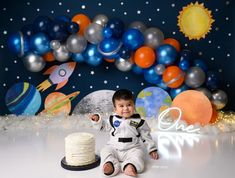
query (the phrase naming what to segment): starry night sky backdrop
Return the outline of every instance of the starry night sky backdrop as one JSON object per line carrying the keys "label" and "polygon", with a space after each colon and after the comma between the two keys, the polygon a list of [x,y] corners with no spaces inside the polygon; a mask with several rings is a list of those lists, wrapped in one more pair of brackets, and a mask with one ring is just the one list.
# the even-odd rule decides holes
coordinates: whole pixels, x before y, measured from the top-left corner
{"label": "starry night sky backdrop", "polygon": [[[200,3],[204,2],[205,7],[212,11],[212,15],[215,21],[212,25],[212,30],[205,38],[198,41],[194,40],[188,40],[179,30],[177,23],[177,17],[183,6],[196,1],[184,0],[185,1],[167,0],[163,1],[159,0],[140,0],[136,1],[126,0],[38,0],[38,1],[24,0],[19,1],[11,0],[7,0],[0,3],[0,15],[1,19],[0,28],[0,115],[10,114],[5,104],[5,96],[8,89],[17,82],[27,82],[35,86],[49,77],[41,74],[52,65],[61,63],[57,62],[47,63],[46,67],[41,71],[36,73],[30,72],[23,66],[22,59],[11,52],[7,47],[7,36],[20,30],[24,25],[33,23],[34,19],[38,16],[47,16],[51,18],[61,15],[66,15],[72,17],[76,14],[83,13],[92,18],[99,14],[105,14],[110,18],[117,17],[124,21],[126,28],[132,21],[142,21],[148,27],[158,27],[164,34],[165,38],[171,37],[177,39],[181,44],[181,49],[189,49],[194,53],[195,57],[200,58],[205,60],[209,68],[219,72],[223,81],[220,88],[225,91],[228,95],[229,102],[224,110],[235,110],[235,79],[234,75],[235,63],[234,56],[235,52],[235,43],[233,37],[235,28],[234,21],[233,12],[235,8],[233,0],[217,0],[197,1]],[[139,91],[149,86],[154,86],[145,81],[143,75],[138,75],[131,72],[122,72],[117,69],[114,64],[104,63],[96,68],[84,63],[78,64],[67,85],[58,91],[67,95],[78,90],[81,92],[76,99],[72,101],[73,108],[85,95],[97,90],[106,89],[115,90],[119,88],[130,88],[136,96]],[[45,97],[56,89],[54,85],[41,94],[42,98],[42,103],[40,111],[42,110]]]}

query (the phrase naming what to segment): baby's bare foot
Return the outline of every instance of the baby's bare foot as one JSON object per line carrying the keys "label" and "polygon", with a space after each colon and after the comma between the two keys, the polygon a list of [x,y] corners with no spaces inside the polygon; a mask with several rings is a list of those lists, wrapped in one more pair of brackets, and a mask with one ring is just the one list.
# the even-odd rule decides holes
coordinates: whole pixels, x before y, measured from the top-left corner
{"label": "baby's bare foot", "polygon": [[105,163],[103,166],[103,170],[104,174],[108,175],[112,174],[114,170],[112,169],[114,169],[111,163],[109,162]]}
{"label": "baby's bare foot", "polygon": [[133,165],[129,164],[128,164],[125,169],[124,171],[124,175],[125,174],[129,176],[136,177],[137,175],[136,171]]}

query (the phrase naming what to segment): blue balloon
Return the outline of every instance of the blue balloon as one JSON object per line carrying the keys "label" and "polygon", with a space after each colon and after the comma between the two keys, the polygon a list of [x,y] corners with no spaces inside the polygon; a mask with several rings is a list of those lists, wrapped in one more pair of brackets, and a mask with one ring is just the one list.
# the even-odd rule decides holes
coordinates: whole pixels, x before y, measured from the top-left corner
{"label": "blue balloon", "polygon": [[107,23],[106,27],[111,29],[112,31],[112,37],[117,38],[118,38],[118,39],[122,37],[124,30],[125,25],[124,25],[123,21],[118,18],[114,18],[110,19]]}
{"label": "blue balloon", "polygon": [[167,91],[168,90],[170,89],[162,79],[162,77],[159,82],[158,81],[157,86]]}
{"label": "blue balloon", "polygon": [[189,61],[185,59],[184,59],[180,61],[178,65],[183,71],[187,71],[190,67],[190,61]]}
{"label": "blue balloon", "polygon": [[161,45],[156,49],[157,59],[159,64],[170,65],[174,63],[176,59],[177,55],[177,51],[176,50],[173,46],[166,44],[162,45]]}
{"label": "blue balloon", "polygon": [[221,80],[219,74],[217,72],[213,71],[208,71],[207,74],[206,81],[206,85],[209,89],[213,90],[211,89],[218,89],[220,85]]}
{"label": "blue balloon", "polygon": [[143,73],[144,69],[134,64],[132,66],[132,70],[134,73],[139,75]]}
{"label": "blue balloon", "polygon": [[108,38],[112,37],[112,33],[113,35],[112,30],[113,29],[106,27],[104,27],[103,30],[103,36],[104,38]]}
{"label": "blue balloon", "polygon": [[118,53],[121,48],[122,44],[121,41],[114,38],[105,38],[99,43],[98,47],[98,51],[106,58],[112,59],[113,58],[118,58]]}
{"label": "blue balloon", "polygon": [[175,98],[179,93],[180,95],[180,93],[189,89],[189,87],[185,85],[183,85],[178,88],[173,88],[170,90],[170,94],[171,98]]}
{"label": "blue balloon", "polygon": [[208,68],[206,62],[204,60],[200,59],[196,59],[193,61],[193,65],[196,66],[200,68],[205,72],[207,72]]}
{"label": "blue balloon", "polygon": [[75,62],[84,62],[85,60],[84,55],[83,57],[83,53],[73,53],[71,57]]}
{"label": "blue balloon", "polygon": [[51,39],[54,40],[64,41],[66,40],[68,36],[67,25],[65,22],[58,20],[57,20],[53,21],[53,22],[49,24],[48,29],[48,33]]}
{"label": "blue balloon", "polygon": [[30,46],[35,53],[41,55],[46,53],[50,51],[50,41],[47,35],[43,33],[40,33],[33,35],[31,39],[30,40]]}
{"label": "blue balloon", "polygon": [[133,28],[129,29],[123,34],[122,41],[124,45],[128,48],[132,50],[136,50],[138,48],[143,45],[144,41],[144,37],[142,33],[137,29],[131,29]]}
{"label": "blue balloon", "polygon": [[77,33],[79,31],[80,27],[76,22],[70,22],[67,27],[67,29],[70,34]]}
{"label": "blue balloon", "polygon": [[124,46],[122,46],[118,53],[121,58],[125,59],[129,59],[131,57],[131,53],[132,51],[128,48]]}
{"label": "blue balloon", "polygon": [[34,29],[36,32],[47,32],[48,26],[52,21],[49,17],[45,16],[40,16],[36,17],[36,18],[33,23]]}
{"label": "blue balloon", "polygon": [[146,81],[152,84],[158,84],[160,82],[161,78],[161,76],[157,74],[156,73],[154,68],[156,67],[154,66],[152,67],[151,67],[147,69],[144,70],[144,77]]}
{"label": "blue balloon", "polygon": [[87,63],[93,66],[97,66],[101,64],[103,60],[102,55],[98,52],[97,47],[97,45],[90,44],[86,49],[84,53],[84,57]]}
{"label": "blue balloon", "polygon": [[29,42],[28,38],[25,38],[22,32],[18,32],[13,34],[8,37],[7,42],[8,47],[10,50],[12,52],[20,57],[21,57],[26,54],[29,50],[30,46],[29,47]]}

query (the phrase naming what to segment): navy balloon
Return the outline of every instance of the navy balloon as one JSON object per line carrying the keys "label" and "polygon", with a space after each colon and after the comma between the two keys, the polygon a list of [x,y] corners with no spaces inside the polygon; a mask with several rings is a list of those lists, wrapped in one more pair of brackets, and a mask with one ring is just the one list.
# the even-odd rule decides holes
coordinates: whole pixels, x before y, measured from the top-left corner
{"label": "navy balloon", "polygon": [[134,64],[132,66],[132,70],[135,74],[139,74],[138,75],[143,73],[144,69]]}
{"label": "navy balloon", "polygon": [[33,23],[34,29],[36,32],[46,32],[48,28],[48,26],[52,21],[49,17],[45,16],[40,16],[36,17],[36,18]]}
{"label": "navy balloon", "polygon": [[176,50],[173,46],[166,44],[162,45],[161,45],[156,49],[157,59],[159,64],[170,65],[174,63],[176,59],[177,55],[177,51]]}
{"label": "navy balloon", "polygon": [[210,89],[218,89],[220,84],[220,77],[218,73],[214,71],[209,71],[207,72],[206,81],[206,86]]}
{"label": "navy balloon", "polygon": [[103,30],[103,37],[106,38],[110,38],[112,35],[112,29],[107,27],[104,27]]}
{"label": "navy balloon", "polygon": [[152,67],[151,67],[147,69],[144,70],[144,77],[146,81],[152,84],[156,84],[160,82],[161,78],[161,76],[157,74],[156,74],[155,70],[155,66],[154,66]]}
{"label": "navy balloon", "polygon": [[178,88],[172,88],[170,91],[170,95],[172,99],[174,98],[179,94],[184,91],[188,90],[190,88],[188,87],[189,86],[183,85]]}
{"label": "navy balloon", "polygon": [[50,49],[50,41],[47,35],[43,33],[38,33],[34,35],[30,38],[30,46],[35,53],[41,55],[46,53],[50,51],[51,47]]}
{"label": "navy balloon", "polygon": [[71,57],[75,62],[84,62],[85,60],[84,55],[83,57],[83,53],[73,53]]}
{"label": "navy balloon", "polygon": [[124,25],[123,21],[118,18],[114,18],[110,19],[107,23],[106,27],[110,28],[112,31],[112,37],[117,38],[118,38],[118,39],[122,37],[124,30],[125,25]]}
{"label": "navy balloon", "polygon": [[57,21],[53,21],[50,25],[49,23],[48,29],[48,33],[50,37],[52,40],[56,40],[63,41],[67,39],[68,35],[67,26],[65,22],[59,20],[55,20]]}
{"label": "navy balloon", "polygon": [[121,58],[125,59],[129,59],[131,56],[131,50],[128,48],[124,46],[122,46],[118,53]]}
{"label": "navy balloon", "polygon": [[142,33],[137,29],[130,28],[132,29],[129,29],[123,34],[122,41],[124,45],[128,48],[132,50],[136,50],[138,48],[143,45],[144,41],[144,37]]}
{"label": "navy balloon", "polygon": [[66,23],[70,23],[71,22],[71,18],[67,16],[63,15],[62,15],[55,17],[55,20],[58,20]]}
{"label": "navy balloon", "polygon": [[86,49],[84,53],[84,57],[87,63],[93,66],[97,66],[101,64],[103,60],[102,55],[98,52],[97,47],[97,45],[90,44]]}
{"label": "navy balloon", "polygon": [[199,67],[205,72],[207,72],[208,68],[207,65],[204,60],[200,59],[196,59],[193,61],[193,65]]}
{"label": "navy balloon", "polygon": [[80,28],[78,24],[75,22],[70,22],[67,27],[67,29],[70,34],[77,33],[78,32]]}
{"label": "navy balloon", "polygon": [[29,42],[28,38],[25,38],[22,32],[18,32],[13,34],[8,37],[7,42],[8,47],[10,50],[12,52],[20,57],[21,57],[26,54],[29,50],[30,46],[29,47]]}
{"label": "navy balloon", "polygon": [[186,49],[182,50],[179,54],[179,57],[180,61],[185,60],[189,61],[190,62],[191,62],[193,58],[192,53],[190,50],[184,50]]}
{"label": "navy balloon", "polygon": [[29,25],[26,25],[21,28],[21,32],[22,32],[24,37],[30,38],[31,36],[35,34],[34,26],[31,24],[27,24]]}

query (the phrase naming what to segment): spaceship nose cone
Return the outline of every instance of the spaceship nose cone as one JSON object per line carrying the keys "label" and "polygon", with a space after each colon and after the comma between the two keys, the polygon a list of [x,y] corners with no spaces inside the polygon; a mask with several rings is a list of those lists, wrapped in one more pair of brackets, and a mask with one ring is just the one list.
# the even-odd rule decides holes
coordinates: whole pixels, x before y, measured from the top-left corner
{"label": "spaceship nose cone", "polygon": [[69,69],[70,67],[73,71],[76,66],[76,62],[70,62],[68,63]]}

